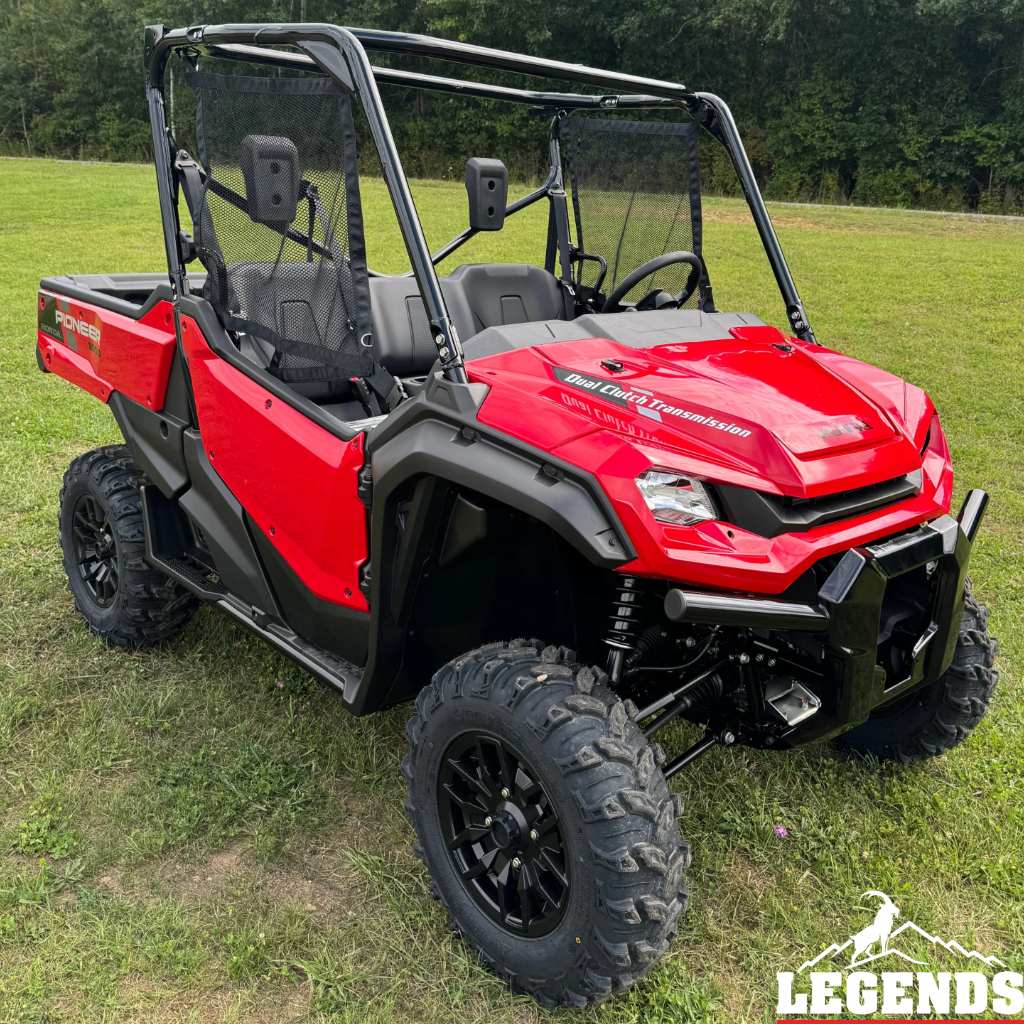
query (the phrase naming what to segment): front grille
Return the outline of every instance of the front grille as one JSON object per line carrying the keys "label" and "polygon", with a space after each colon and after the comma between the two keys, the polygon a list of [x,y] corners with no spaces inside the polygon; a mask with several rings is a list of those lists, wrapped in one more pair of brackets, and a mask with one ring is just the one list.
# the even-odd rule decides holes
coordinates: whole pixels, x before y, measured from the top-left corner
{"label": "front grille", "polygon": [[845,520],[890,506],[915,496],[920,492],[923,476],[919,469],[905,476],[863,487],[814,498],[802,498],[770,494],[732,485],[716,484],[714,489],[727,521],[745,530],[769,538],[792,532],[802,532],[833,522]]}

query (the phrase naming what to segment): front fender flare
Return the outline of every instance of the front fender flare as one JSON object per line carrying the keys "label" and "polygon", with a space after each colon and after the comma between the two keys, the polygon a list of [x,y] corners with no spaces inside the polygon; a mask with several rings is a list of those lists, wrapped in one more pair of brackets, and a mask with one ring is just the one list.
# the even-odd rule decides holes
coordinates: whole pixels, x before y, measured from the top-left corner
{"label": "front fender flare", "polygon": [[[597,567],[613,569],[634,559],[637,553],[603,489],[591,474],[479,423],[475,416],[489,389],[484,384],[453,384],[437,374],[424,392],[406,402],[367,438],[372,478],[370,603],[372,618],[368,664],[350,709],[359,715],[393,703],[391,695],[402,673],[405,632],[416,576],[435,539],[435,522],[407,524],[406,536],[414,538],[400,549],[397,520],[400,496],[408,496],[410,482],[430,477],[459,489],[480,493],[544,523]],[[413,505],[413,514],[427,518],[440,514],[440,502],[425,497]],[[395,577],[410,581],[396,598]]]}

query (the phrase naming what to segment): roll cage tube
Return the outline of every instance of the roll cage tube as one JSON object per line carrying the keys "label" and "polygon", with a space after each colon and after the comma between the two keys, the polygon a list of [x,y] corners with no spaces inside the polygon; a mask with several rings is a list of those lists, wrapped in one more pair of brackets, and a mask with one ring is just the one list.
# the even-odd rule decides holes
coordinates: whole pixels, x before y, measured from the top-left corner
{"label": "roll cage tube", "polygon": [[[434,268],[439,256],[429,251],[377,87],[377,82],[525,104],[548,110],[686,108],[694,115],[703,109],[713,115],[704,125],[729,153],[784,302],[790,326],[799,338],[817,344],[728,105],[714,94],[690,91],[683,85],[424,36],[365,29],[348,29],[326,24],[295,24],[202,26],[165,32],[161,25],[146,29],[147,92],[162,90],[166,60],[172,50],[302,70],[321,71],[358,94],[368,122],[417,283],[421,291],[446,377],[459,384],[466,381],[461,344],[448,314]],[[371,66],[365,50],[405,54],[629,92],[609,95],[539,92]],[[157,156],[157,168],[162,210],[174,206],[168,135],[162,105],[150,100],[150,110],[155,148],[165,150]],[[164,222],[172,286],[183,287],[176,213]],[[448,255],[470,237],[459,236],[438,252]],[[295,46],[302,54],[265,48],[273,44]],[[550,177],[544,188],[554,201],[556,188]],[[534,202],[544,194],[540,189],[525,199]],[[546,263],[551,255],[550,235]]]}
{"label": "roll cage tube", "polygon": [[715,94],[700,92],[693,94],[715,117],[707,127],[712,135],[720,141],[729,153],[786,307],[789,323],[797,337],[814,344],[818,344],[801,301],[765,204],[734,120],[728,105]]}
{"label": "roll cage tube", "polygon": [[[646,95],[593,95],[526,90],[474,81],[467,81],[372,65],[373,75],[379,83],[529,105],[545,109],[599,109],[606,110],[679,108],[680,101]],[[219,59],[261,63],[271,66],[296,70],[312,70],[312,63],[306,55],[285,51],[277,51],[241,44],[223,44],[204,47],[204,52]]]}

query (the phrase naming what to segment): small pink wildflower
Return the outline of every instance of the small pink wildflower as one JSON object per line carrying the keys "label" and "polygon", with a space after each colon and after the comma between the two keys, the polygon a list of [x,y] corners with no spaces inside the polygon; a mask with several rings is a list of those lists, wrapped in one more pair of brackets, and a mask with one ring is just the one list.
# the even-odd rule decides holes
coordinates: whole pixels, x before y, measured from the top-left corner
{"label": "small pink wildflower", "polygon": [[774,826],[774,831],[777,837],[784,838],[788,835],[788,831],[785,827],[780,825]]}
{"label": "small pink wildflower", "polygon": [[282,680],[278,680],[275,685],[276,685],[276,688],[281,689],[285,688],[284,687],[284,683]]}

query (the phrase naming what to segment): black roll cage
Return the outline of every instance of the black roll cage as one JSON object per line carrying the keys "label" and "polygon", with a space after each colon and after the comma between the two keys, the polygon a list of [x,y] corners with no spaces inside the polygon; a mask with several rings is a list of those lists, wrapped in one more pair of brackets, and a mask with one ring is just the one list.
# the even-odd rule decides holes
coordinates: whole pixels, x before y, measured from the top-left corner
{"label": "black roll cage", "polygon": [[[727,149],[784,301],[790,328],[802,339],[817,344],[728,105],[713,93],[689,91],[684,85],[413,34],[311,23],[287,24],[232,24],[165,30],[163,26],[148,26],[145,37],[146,88],[168,267],[175,308],[175,323],[180,345],[179,296],[187,292],[182,235],[178,217],[174,143],[167,126],[162,88],[167,61],[172,52],[186,59],[206,56],[324,74],[358,96],[369,126],[398,222],[424,303],[446,377],[456,383],[467,383],[460,340],[449,316],[434,267],[477,232],[469,228],[433,254],[429,251],[377,86],[381,83],[530,105],[552,114],[575,110],[615,111],[671,108],[688,110]],[[366,50],[405,54],[619,91],[601,95],[533,91],[372,66]],[[572,252],[569,242],[568,214],[557,135],[551,132],[551,171],[543,186],[507,207],[506,216],[546,197],[551,203],[546,264],[553,272],[557,247],[568,304],[572,301]],[[293,46],[299,53],[271,48],[275,46]]]}

